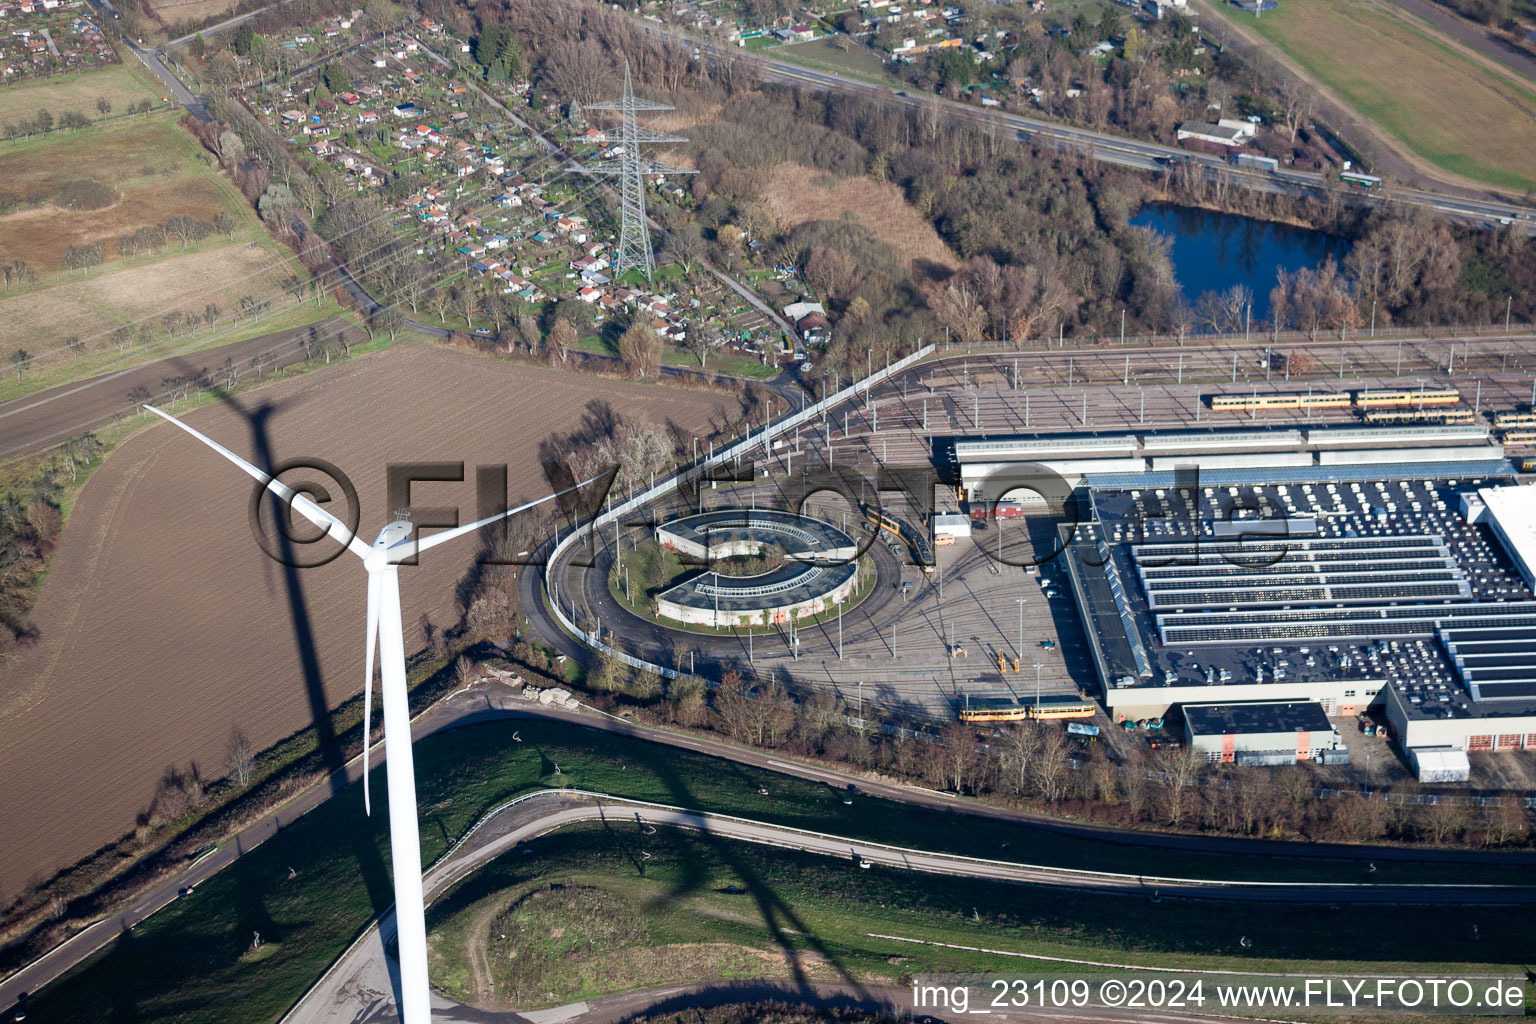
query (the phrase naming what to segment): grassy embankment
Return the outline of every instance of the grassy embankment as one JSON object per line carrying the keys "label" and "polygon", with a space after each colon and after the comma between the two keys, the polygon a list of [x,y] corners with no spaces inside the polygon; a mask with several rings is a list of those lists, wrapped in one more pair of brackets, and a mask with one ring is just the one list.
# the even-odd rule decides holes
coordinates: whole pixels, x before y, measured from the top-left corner
{"label": "grassy embankment", "polygon": [[122,113],[132,104],[147,100],[154,104],[162,103],[163,90],[139,61],[123,63],[9,84],[0,90],[0,123],[14,124],[33,119],[40,110],[47,110],[56,119],[69,112],[80,112],[95,121],[104,115],[97,107],[97,100],[106,99],[111,106],[110,113]]}
{"label": "grassy embankment", "polygon": [[[431,863],[482,814],[511,796],[555,785],[589,789],[905,845],[919,840],[934,849],[1071,866],[1196,876],[1354,881],[1367,877],[1361,863],[1191,854],[1091,840],[858,796],[851,806],[832,788],[644,741],[629,740],[562,723],[514,720],[476,725],[422,740],[415,746],[424,861]],[[172,905],[36,996],[36,1019],[83,1022],[127,1019],[236,1024],[277,1019],[390,901],[386,812],[365,819],[355,786],[317,808],[198,888],[195,897]],[[726,863],[691,867],[681,851],[669,877],[687,880],[686,892],[716,889],[708,880],[727,870],[749,897],[736,897],[744,928],[763,932],[762,914],[784,929],[831,933],[838,944],[857,945],[859,929],[931,938],[949,934],[963,945],[982,935],[1028,943],[1031,951],[1097,951],[1102,945],[1210,967],[1214,951],[1257,968],[1291,951],[1359,960],[1444,962],[1514,960],[1525,947],[1523,916],[1450,907],[1438,912],[1432,933],[1416,926],[1423,912],[1376,909],[1342,916],[1338,928],[1318,928],[1311,916],[1289,909],[1165,903],[1154,911],[1139,900],[1000,886],[985,890],[876,871],[860,872],[859,886],[879,884],[875,901],[908,908],[878,927],[859,915],[802,927],[828,887],[857,896],[845,864],[791,859],[782,868],[721,846],[710,854]],[[1371,881],[1466,880],[1466,868],[1382,862]],[[1256,940],[1247,955],[1212,921],[1229,920]],[[1477,870],[1482,881],[1521,881],[1528,872],[1494,867]],[[951,911],[992,907],[983,921],[966,923]],[[477,879],[488,896],[534,876],[487,883]],[[585,838],[575,843],[611,860],[625,857]],[[269,946],[259,960],[247,956],[254,930]],[[900,956],[924,956],[923,947],[891,944]],[[1480,943],[1465,941],[1473,920],[1483,929]],[[857,961],[872,966],[889,953],[871,952]],[[989,916],[1008,905],[1006,920]]]}
{"label": "grassy embankment", "polygon": [[1283,0],[1278,9],[1255,19],[1214,1],[1210,6],[1223,18],[1267,40],[1414,153],[1446,171],[1516,192],[1536,187],[1529,154],[1536,151],[1536,90],[1489,68],[1450,45],[1397,18],[1370,0]]}
{"label": "grassy embankment", "polygon": [[[0,381],[0,400],[174,354],[182,354],[323,319],[340,311],[332,298],[298,301],[285,293],[284,282],[309,278],[295,256],[272,240],[240,194],[170,113],[156,113],[35,139],[0,144],[0,188],[18,195],[44,197],[0,218],[0,251],[25,259],[37,278],[0,291],[0,336],[17,338],[31,359],[19,380],[13,371]],[[231,229],[188,244],[173,239],[150,251],[126,257],[117,254],[114,240],[181,216],[212,224],[222,213]],[[60,168],[69,167],[68,180],[92,180],[117,190],[112,204],[97,210],[64,209],[48,196],[66,180]],[[65,265],[70,246],[104,244],[103,265],[79,271]],[[168,313],[203,317],[211,305],[218,309],[216,320],[171,334],[161,322]],[[148,325],[152,330],[123,347],[112,335],[119,327]],[[259,316],[243,315],[241,302],[248,297],[271,307]],[[83,347],[71,352],[66,342],[79,337]]]}
{"label": "grassy embankment", "polygon": [[[619,820],[573,827],[528,843],[532,856],[502,856],[466,879],[436,904],[428,918],[435,983],[455,998],[478,1005],[526,1008],[549,1006],[673,982],[804,975],[811,980],[900,983],[903,977],[922,973],[1089,972],[1091,967],[1049,962],[1050,958],[1188,970],[1314,973],[1446,971],[1459,976],[1490,960],[1511,974],[1524,952],[1518,926],[1498,912],[1457,908],[1438,922],[1432,938],[1413,928],[1423,912],[1408,908],[1372,909],[1366,922],[1346,911],[1309,911],[1281,905],[1244,906],[1067,892],[968,879],[925,876],[917,886],[905,871],[758,846],[667,827],[646,836],[637,822]],[[1318,928],[1316,912],[1335,918],[1342,927]]]}

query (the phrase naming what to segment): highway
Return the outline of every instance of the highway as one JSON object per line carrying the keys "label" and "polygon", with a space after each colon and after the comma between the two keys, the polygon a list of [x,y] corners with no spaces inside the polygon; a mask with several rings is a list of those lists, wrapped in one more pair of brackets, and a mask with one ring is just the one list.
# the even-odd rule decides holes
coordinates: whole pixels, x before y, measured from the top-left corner
{"label": "highway", "polygon": [[[912,94],[903,89],[874,85],[858,79],[765,56],[753,57],[766,79],[786,85],[861,95],[914,107],[929,105],[937,109],[939,120],[958,118],[1000,125],[1012,130],[1018,139],[1040,145],[1069,147],[1102,161],[1146,171],[1162,170],[1171,161],[1188,161],[1208,177],[1222,176],[1231,183],[1259,191],[1319,198],[1326,196],[1330,187],[1321,174],[1284,168],[1273,173],[1233,167],[1220,157],[1034,117],[1003,113],[927,94]],[[1383,196],[1350,193],[1353,199],[1374,204],[1391,201],[1430,208],[1465,223],[1486,227],[1498,224],[1501,220],[1520,221],[1525,231],[1536,234],[1536,210],[1492,195],[1483,198],[1446,185],[1444,191],[1395,187]],[[739,54],[669,26],[647,23],[640,26],[647,34],[664,36],[709,53],[715,60],[742,60]]]}
{"label": "highway", "polygon": [[[532,795],[494,812],[478,824],[468,839],[425,873],[424,886],[429,903],[474,871],[529,840],[572,825],[598,821],[639,834],[655,826],[694,830],[721,838],[821,855],[882,869],[987,879],[1003,883],[1042,885],[1157,898],[1201,898],[1293,903],[1360,904],[1536,904],[1536,890],[1492,887],[1400,888],[1358,883],[1312,885],[1305,883],[1230,884],[1191,879],[1164,879],[1047,868],[924,852],[686,809],[570,791],[546,791]],[[390,1019],[390,996],[385,949],[394,926],[389,914],[359,939],[283,1019],[284,1024],[357,1024]],[[433,1013],[445,1020],[463,1019],[460,1005],[434,992]],[[583,1006],[570,1019],[582,1019]]]}
{"label": "highway", "polygon": [[0,403],[0,458],[47,448],[133,413],[136,404],[128,395],[140,386],[154,396],[162,392],[166,378],[184,374],[198,374],[231,360],[243,378],[250,373],[250,360],[259,354],[271,360],[269,372],[306,360],[305,342],[311,328],[325,334],[345,334],[353,345],[366,339],[362,331],[343,320],[332,318],[313,325],[289,329],[215,347],[178,354],[50,388]]}
{"label": "highway", "polygon": [[[1160,171],[1172,161],[1187,161],[1208,177],[1220,176],[1234,184],[1257,191],[1320,198],[1327,196],[1331,187],[1321,174],[1284,168],[1269,172],[1233,167],[1220,157],[1028,116],[994,112],[965,103],[871,84],[854,78],[767,57],[755,57],[766,78],[787,85],[865,95],[914,107],[934,105],[944,118],[960,117],[1000,125],[1012,130],[1021,141],[1072,148],[1103,161],[1144,171]],[[1536,233],[1536,209],[1489,194],[1486,198],[1446,184],[1442,190],[1393,187],[1384,195],[1350,194],[1355,200],[1373,204],[1397,202],[1424,207],[1473,226],[1492,227],[1505,220],[1519,224],[1527,233]],[[123,40],[194,115],[207,120],[207,110],[164,63],[163,53],[185,43],[189,36],[146,50],[124,35]],[[739,54],[669,26],[646,22],[640,26],[645,33],[664,37],[709,52],[715,60],[742,60]],[[213,26],[208,32],[225,31],[270,8],[263,8]],[[489,93],[476,86],[482,97],[516,120],[516,116]],[[111,14],[110,0],[90,0],[99,9]],[[450,63],[433,52],[434,59]],[[777,313],[766,311],[777,322]]]}
{"label": "highway", "polygon": [[[866,795],[1058,833],[1144,848],[1179,849],[1247,857],[1268,856],[1361,862],[1415,861],[1467,864],[1528,864],[1536,868],[1536,854],[1388,847],[1371,847],[1156,833],[1079,824],[909,786],[886,783],[832,767],[799,763],[775,752],[737,746],[724,741],[643,726],[587,710],[571,712],[531,704],[496,682],[483,682],[451,694],[417,715],[412,726],[413,741],[474,722],[510,718],[545,719],[577,723],[613,735],[642,739],[840,788],[853,786]],[[0,981],[0,1008],[13,1004],[19,994],[38,990],[177,898],[181,889],[197,885],[273,835],[279,828],[322,803],[340,787],[323,778],[231,838],[206,857],[160,873],[153,882],[124,901],[124,905]],[[1389,886],[1321,887],[1296,886],[1287,891],[1262,887],[1221,885],[1202,889],[1205,895],[1228,900],[1239,890],[1297,900],[1339,901],[1344,890],[1367,902],[1451,902],[1490,901],[1536,903],[1536,890],[1427,889],[1420,893]],[[465,843],[455,855],[466,855],[500,833],[488,824],[477,831],[478,841]],[[361,775],[361,753],[347,762],[340,781],[355,782]],[[872,859],[901,860],[894,850],[864,843]],[[860,846],[822,840],[836,856],[848,856]],[[509,829],[525,825],[524,819],[508,814],[499,818]],[[1084,881],[1098,877],[1070,871],[1059,879]],[[381,741],[373,749],[375,764],[385,756]],[[538,799],[515,806],[541,807]],[[445,860],[441,866],[447,871],[458,860]],[[1023,866],[991,861],[1003,868]]]}

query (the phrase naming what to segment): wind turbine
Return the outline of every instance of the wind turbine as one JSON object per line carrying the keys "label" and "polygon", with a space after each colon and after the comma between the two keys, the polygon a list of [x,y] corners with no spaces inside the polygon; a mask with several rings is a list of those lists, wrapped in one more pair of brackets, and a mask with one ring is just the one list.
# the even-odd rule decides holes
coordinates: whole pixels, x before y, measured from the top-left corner
{"label": "wind turbine", "polygon": [[146,404],[147,408],[216,451],[360,558],[367,573],[365,726],[364,731],[364,810],[371,815],[368,776],[368,739],[376,648],[381,674],[392,860],[401,987],[401,1024],[427,1024],[430,1020],[424,905],[398,570],[400,560],[470,533],[586,485],[590,480],[466,525],[418,539],[412,537],[412,524],[402,519],[386,525],[370,548],[335,515],[177,418]]}

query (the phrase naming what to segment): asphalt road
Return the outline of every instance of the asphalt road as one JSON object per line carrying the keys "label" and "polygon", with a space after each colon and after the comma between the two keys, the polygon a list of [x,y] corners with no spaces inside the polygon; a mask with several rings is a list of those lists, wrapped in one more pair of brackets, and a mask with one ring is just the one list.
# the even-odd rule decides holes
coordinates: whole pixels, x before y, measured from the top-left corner
{"label": "asphalt road", "polygon": [[162,393],[166,377],[216,368],[230,359],[243,375],[248,373],[251,358],[266,352],[275,358],[274,369],[304,360],[302,340],[313,327],[325,332],[344,330],[357,342],[364,339],[362,332],[335,318],[314,325],[287,330],[221,346],[167,358],[48,389],[0,403],[0,458],[49,447],[133,412],[136,405],[128,396],[136,387],[144,387],[154,396]]}
{"label": "asphalt road", "polygon": [[1150,1010],[1119,1010],[1076,1006],[1068,1012],[1058,1009],[973,1007],[969,1012],[928,1010],[914,1012],[912,990],[904,988],[826,982],[751,980],[653,988],[527,1014],[482,1014],[461,1018],[467,1021],[508,1022],[524,1020],[534,1024],[616,1024],[646,1015],[662,1015],[732,1004],[777,1002],[888,1013],[899,1018],[910,1013],[913,1019],[947,1024],[967,1020],[985,1008],[990,1019],[1004,1021],[1074,1021],[1181,1024],[1195,1024],[1212,1019],[1174,1011]]}
{"label": "asphalt road", "polygon": [[[457,691],[421,713],[412,724],[413,740],[474,722],[517,717],[570,721],[608,733],[651,741],[837,787],[855,786],[864,794],[966,815],[1017,823],[1065,835],[1081,836],[1142,848],[1178,849],[1243,856],[1280,856],[1352,861],[1414,861],[1470,864],[1536,864],[1536,854],[1510,854],[1472,850],[1426,850],[1392,847],[1366,847],[1152,833],[1072,823],[1012,809],[966,800],[924,789],[879,782],[833,768],[797,763],[773,752],[741,747],[717,740],[650,728],[589,711],[569,712],[531,704],[496,685]],[[195,886],[274,834],[283,822],[290,822],[329,798],[336,788],[330,778],[321,780],[205,857],[141,893],[131,904],[86,929],[0,982],[0,1006],[10,1006],[21,993],[36,991],[175,899],[182,887]],[[342,773],[347,783],[361,775],[361,755],[350,760]],[[1536,890],[1518,890],[1519,899],[1536,903]],[[1360,891],[1379,894],[1366,899],[1379,902],[1386,887]],[[382,742],[372,751],[375,759],[384,758]],[[1339,902],[1331,891],[1325,896],[1311,896]],[[1219,898],[1230,898],[1230,890],[1223,890]],[[1398,896],[1392,901],[1414,902]]]}
{"label": "asphalt road", "polygon": [[[924,93],[913,93],[760,55],[757,59],[766,79],[794,86],[864,95],[916,107],[930,104],[938,109],[940,118],[957,118],[1002,125],[1014,131],[1019,140],[1072,149],[1102,161],[1149,171],[1161,169],[1171,158],[1190,161],[1208,177],[1220,174],[1236,185],[1264,192],[1320,197],[1328,192],[1321,174],[1283,168],[1275,173],[1235,168],[1217,156],[1032,117],[1002,113]],[[1453,218],[1480,225],[1495,223],[1501,218],[1536,217],[1536,211],[1491,191],[1477,192],[1428,178],[1432,187],[1395,189],[1391,200],[1433,208]],[[648,34],[667,36],[711,53],[716,59],[736,59],[738,55],[669,26],[647,23],[640,27]],[[1353,198],[1370,203],[1382,202],[1382,198],[1360,195]],[[1526,230],[1536,233],[1536,218],[1526,222]]]}
{"label": "asphalt road", "polygon": [[1515,47],[1492,35],[1492,30],[1460,16],[1430,0],[1384,0],[1385,5],[1398,7],[1411,16],[1425,22],[1464,45],[1526,77],[1536,80],[1536,56]]}
{"label": "asphalt road", "polygon": [[[678,808],[596,797],[585,803],[569,792],[545,791],[485,819],[473,840],[427,871],[423,883],[429,903],[472,872],[527,841],[574,824],[601,820],[616,829],[633,829],[637,835],[657,826],[690,829],[722,838],[822,855],[878,868],[1142,896],[1150,899],[1185,898],[1313,904],[1469,904],[1511,905],[1536,903],[1536,889],[1413,888],[1350,883],[1319,885],[1284,883],[1228,884],[1044,868],[924,852]],[[352,946],[284,1019],[285,1024],[351,1024],[390,1020],[393,984],[386,949],[393,934],[393,916],[386,914],[377,927]],[[464,1008],[439,993],[433,993],[434,1015],[446,1020],[483,1018],[458,1016]],[[482,832],[495,834],[485,842],[473,842]],[[500,826],[502,816],[514,821],[509,827]]]}

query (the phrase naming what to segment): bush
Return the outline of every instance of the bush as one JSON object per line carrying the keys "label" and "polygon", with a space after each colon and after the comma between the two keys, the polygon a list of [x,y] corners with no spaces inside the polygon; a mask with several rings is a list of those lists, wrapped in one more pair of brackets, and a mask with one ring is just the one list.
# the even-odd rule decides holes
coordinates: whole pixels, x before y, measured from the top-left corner
{"label": "bush", "polygon": [[102,209],[115,203],[119,197],[117,190],[110,186],[91,179],[72,179],[59,185],[55,192],[54,201],[65,209],[86,211]]}

